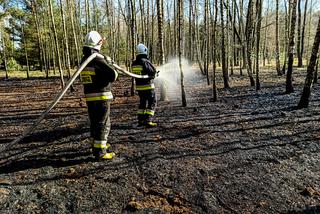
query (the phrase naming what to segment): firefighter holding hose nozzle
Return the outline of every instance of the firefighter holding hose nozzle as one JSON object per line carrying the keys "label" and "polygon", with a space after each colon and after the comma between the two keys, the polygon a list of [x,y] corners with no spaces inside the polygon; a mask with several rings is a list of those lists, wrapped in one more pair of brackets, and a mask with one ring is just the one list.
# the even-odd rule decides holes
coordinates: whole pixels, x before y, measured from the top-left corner
{"label": "firefighter holding hose nozzle", "polygon": [[[109,151],[110,144],[107,143],[109,133],[111,128],[110,119],[110,104],[113,99],[113,96],[111,92],[111,83],[115,81],[118,75],[116,71],[111,67],[107,61],[108,59],[99,54],[90,62],[86,66],[80,73],[80,78],[84,88],[85,99],[87,104],[88,112],[90,123],[90,135],[92,146],[92,151],[96,160],[112,159],[115,155],[115,153]],[[85,61],[89,56],[95,53],[100,53],[100,50],[105,40],[97,31],[91,31],[86,35],[83,50],[83,56],[81,63]]]}
{"label": "firefighter holding hose nozzle", "polygon": [[139,107],[137,113],[138,122],[138,126],[152,127],[156,127],[158,123],[154,123],[152,120],[154,116],[155,112],[156,102],[156,95],[155,90],[154,79],[158,72],[156,70],[148,58],[148,51],[147,47],[143,44],[138,44],[136,47],[136,58],[132,64],[132,73],[140,75],[148,75],[150,78],[143,79],[139,78],[135,78],[136,86],[140,100]]}

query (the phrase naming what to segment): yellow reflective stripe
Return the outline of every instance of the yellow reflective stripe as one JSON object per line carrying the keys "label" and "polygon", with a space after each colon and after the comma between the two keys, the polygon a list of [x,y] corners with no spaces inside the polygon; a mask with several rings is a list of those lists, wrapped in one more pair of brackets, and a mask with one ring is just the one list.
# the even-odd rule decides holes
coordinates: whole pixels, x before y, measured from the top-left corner
{"label": "yellow reflective stripe", "polygon": [[132,67],[132,70],[135,71],[142,71],[144,69],[141,67]]}
{"label": "yellow reflective stripe", "polygon": [[83,71],[82,70],[81,75],[95,75],[96,74],[95,71]]}
{"label": "yellow reflective stripe", "polygon": [[147,114],[153,116],[154,116],[155,112],[154,110],[148,110],[148,108],[145,112],[145,114]]}
{"label": "yellow reflective stripe", "polygon": [[111,92],[101,92],[99,93],[95,93],[85,94],[85,100],[88,101],[92,101],[105,100],[109,100],[113,99],[113,96]]}
{"label": "yellow reflective stripe", "polygon": [[97,141],[95,141],[94,146],[94,148],[102,148],[100,149],[105,148],[106,148],[106,149],[110,147],[110,144],[107,144],[106,141],[100,143]]}
{"label": "yellow reflective stripe", "polygon": [[133,64],[132,69],[139,69],[137,68],[142,69],[143,69],[143,66],[141,65],[134,65]]}
{"label": "yellow reflective stripe", "polygon": [[97,97],[88,97],[84,99],[87,101],[94,101],[105,100],[109,100],[113,99],[113,96],[99,96]]}
{"label": "yellow reflective stripe", "polygon": [[145,90],[154,89],[155,87],[155,85],[153,84],[149,84],[151,85],[136,85],[136,90]]}
{"label": "yellow reflective stripe", "polygon": [[133,66],[132,69],[132,73],[136,74],[140,74],[138,75],[142,74],[143,68],[142,66],[135,66],[137,67]]}

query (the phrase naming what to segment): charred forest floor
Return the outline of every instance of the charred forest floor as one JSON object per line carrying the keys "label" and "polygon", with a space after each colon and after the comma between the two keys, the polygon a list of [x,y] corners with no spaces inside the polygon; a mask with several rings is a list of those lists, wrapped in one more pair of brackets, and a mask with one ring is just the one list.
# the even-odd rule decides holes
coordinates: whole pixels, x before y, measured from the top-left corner
{"label": "charred forest floor", "polygon": [[[129,96],[130,82],[128,78],[122,77],[112,86],[115,99],[111,106],[111,116],[112,128],[108,140],[118,157],[111,161],[94,162],[88,142],[89,132],[86,105],[82,98],[82,85],[78,82],[74,85],[75,91],[69,92],[37,128],[34,132],[18,143],[0,154],[0,213],[7,213],[320,213],[320,88],[318,84],[314,85],[309,109],[295,110],[300,97],[306,73],[305,69],[294,69],[294,93],[285,94],[285,76],[278,77],[275,71],[268,69],[262,71],[260,78],[263,87],[259,92],[249,85],[249,79],[245,76],[234,75],[230,77],[231,89],[223,89],[222,80],[218,79],[218,102],[211,102],[212,90],[203,76],[199,75],[197,80],[193,79],[185,80],[188,107],[182,107],[179,99],[167,101],[158,101],[155,120],[160,125],[156,128],[145,129],[136,127],[137,96]],[[17,137],[36,120],[60,90],[60,81],[56,78],[45,79],[35,78],[30,80],[22,79],[0,80],[0,145],[5,146]]]}

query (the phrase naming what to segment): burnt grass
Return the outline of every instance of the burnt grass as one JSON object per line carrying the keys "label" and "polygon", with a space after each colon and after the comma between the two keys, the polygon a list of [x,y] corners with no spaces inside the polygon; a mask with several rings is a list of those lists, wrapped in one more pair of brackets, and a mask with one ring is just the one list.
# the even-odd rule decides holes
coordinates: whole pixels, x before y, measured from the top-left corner
{"label": "burnt grass", "polygon": [[[89,133],[86,105],[82,98],[82,85],[77,81],[74,86],[76,91],[68,93],[34,131],[20,142],[8,148],[0,154],[0,213],[7,213],[320,213],[320,89],[318,84],[314,85],[309,108],[300,110],[295,109],[300,97],[306,72],[305,69],[294,69],[294,93],[285,94],[285,76],[278,77],[273,69],[266,69],[261,74],[262,89],[258,91],[249,86],[249,79],[245,76],[234,75],[230,77],[231,89],[223,89],[222,80],[218,78],[218,88],[219,100],[211,103],[212,87],[207,85],[205,78],[199,74],[197,80],[189,79],[185,82],[188,106],[183,108],[178,97],[169,101],[158,101],[155,121],[160,125],[156,128],[147,129],[136,127],[137,96],[129,97],[130,79],[122,77],[113,85],[113,92],[116,98],[111,107],[112,130],[108,139],[118,157],[111,161],[94,162],[88,141]],[[17,137],[36,120],[60,90],[60,80],[55,78],[46,79],[37,78],[29,80],[19,79],[0,80],[0,143],[1,149]]]}

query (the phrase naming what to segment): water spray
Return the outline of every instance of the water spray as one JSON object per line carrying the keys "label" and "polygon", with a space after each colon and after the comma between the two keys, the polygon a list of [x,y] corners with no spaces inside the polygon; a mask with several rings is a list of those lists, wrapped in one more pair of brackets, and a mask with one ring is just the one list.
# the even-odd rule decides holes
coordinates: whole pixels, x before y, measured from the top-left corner
{"label": "water spray", "polygon": [[[167,89],[168,94],[167,95],[170,100],[179,100],[181,97],[180,73],[179,64],[179,60],[176,58],[170,60],[165,64],[156,68],[159,70],[159,75],[155,80],[156,84],[160,84],[158,85],[164,84]],[[191,66],[186,59],[182,59],[182,69],[184,73],[184,80],[190,82],[191,82],[200,78],[197,77],[196,69]]]}

